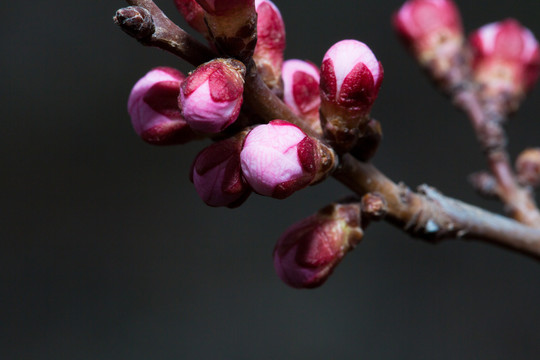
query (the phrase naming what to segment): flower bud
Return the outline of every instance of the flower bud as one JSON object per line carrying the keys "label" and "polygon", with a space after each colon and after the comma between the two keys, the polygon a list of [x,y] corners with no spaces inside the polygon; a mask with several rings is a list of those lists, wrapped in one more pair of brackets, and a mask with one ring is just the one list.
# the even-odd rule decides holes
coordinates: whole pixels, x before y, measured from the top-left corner
{"label": "flower bud", "polygon": [[364,43],[354,40],[343,40],[332,46],[325,55],[322,63],[320,84],[321,96],[321,120],[325,136],[340,153],[349,151],[355,144],[359,135],[364,132],[364,128],[369,120],[369,113],[379,91],[383,78],[383,70],[382,66],[370,49]]}
{"label": "flower bud", "polygon": [[194,0],[175,0],[175,4],[178,10],[182,15],[188,24],[195,30],[207,37],[208,35],[208,29],[204,20],[204,16],[205,12],[201,6]]}
{"label": "flower bud", "polygon": [[286,43],[285,38],[285,26],[279,10],[271,0],[255,0],[255,6],[257,13],[257,43],[254,51],[253,58],[256,63],[258,72],[261,74],[263,80],[270,89],[280,89],[281,70],[283,62],[283,55]]}
{"label": "flower bud", "polygon": [[516,169],[518,178],[521,183],[525,185],[536,186],[540,185],[540,148],[530,148],[523,151],[518,157],[516,161]]}
{"label": "flower bud", "polygon": [[267,124],[257,126],[247,135],[240,155],[242,171],[245,178],[254,191],[262,195],[282,199],[320,179],[326,175],[334,165],[333,153],[328,148],[318,141],[308,136],[298,127],[283,120],[274,120]]}
{"label": "flower bud", "polygon": [[393,17],[393,24],[396,31],[403,41],[410,49],[422,65],[435,68],[436,76],[450,70],[453,65],[452,61],[456,55],[460,53],[464,39],[460,15],[458,10],[453,1],[449,0],[408,0]]}
{"label": "flower bud", "polygon": [[283,85],[283,100],[295,114],[304,119],[316,134],[322,134],[319,117],[320,97],[319,83],[320,79],[319,70],[316,66],[308,62],[295,59],[284,61],[282,69]]}
{"label": "flower bud", "polygon": [[360,223],[360,204],[331,204],[313,215],[291,226],[279,239],[274,250],[274,267],[279,277],[288,285],[297,288],[312,288],[320,286],[325,282],[346,253],[359,243],[363,236],[363,232]]}
{"label": "flower bud", "polygon": [[205,133],[218,133],[234,122],[238,117],[243,99],[243,90],[245,71],[245,67],[241,62],[231,59],[215,59],[200,66],[186,78],[180,89],[180,100],[183,116],[193,130]]}
{"label": "flower bud", "polygon": [[255,8],[254,0],[196,0],[199,4],[206,12],[205,17],[209,30],[211,36],[217,49],[224,55],[237,58],[245,63],[248,61],[253,54],[257,40],[257,15]]}
{"label": "flower bud", "polygon": [[[538,42],[532,33],[512,18],[504,21],[485,25],[473,33],[469,39],[473,54],[473,74],[476,81],[484,86],[484,97],[509,96],[519,103],[525,92],[531,89],[538,79],[540,64],[540,55]],[[517,107],[517,102],[507,110],[512,111]]]}
{"label": "flower bud", "polygon": [[245,133],[245,131],[234,137],[219,141],[202,150],[195,159],[191,169],[190,180],[194,183],[197,193],[207,205],[215,207],[224,206],[232,208],[241,205],[247,198],[251,192],[251,190],[241,175],[240,154]]}
{"label": "flower bud", "polygon": [[135,84],[130,94],[128,102],[128,111],[131,117],[131,122],[136,133],[145,141],[152,144],[159,145],[182,144],[194,139],[196,136],[182,117],[177,101],[180,85],[184,78],[183,74],[175,69],[164,67],[158,67],[149,72]]}

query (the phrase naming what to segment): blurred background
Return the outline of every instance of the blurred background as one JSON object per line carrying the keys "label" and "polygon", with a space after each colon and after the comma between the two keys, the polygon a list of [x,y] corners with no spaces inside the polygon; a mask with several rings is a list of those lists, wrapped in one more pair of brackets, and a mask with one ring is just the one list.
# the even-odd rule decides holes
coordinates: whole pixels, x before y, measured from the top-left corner
{"label": "blurred background", "polygon": [[[531,259],[477,242],[450,241],[434,246],[413,239],[384,222],[370,227],[362,243],[348,255],[325,285],[315,290],[293,290],[282,283],[274,272],[271,254],[277,237],[291,224],[349,192],[332,178],[282,201],[254,196],[236,210],[209,208],[201,202],[187,176],[192,159],[206,143],[194,143],[178,147],[153,147],[140,141],[131,128],[125,105],[132,85],[152,67],[166,65],[190,72],[190,66],[160,50],[144,47],[118,29],[111,20],[117,8],[125,6],[124,1],[38,1],[1,1],[0,44],[0,119],[1,212],[0,223],[0,359],[537,359],[540,348],[540,264]],[[500,212],[500,204],[479,199],[465,180],[470,173],[486,167],[467,120],[436,92],[396,39],[390,26],[390,17],[403,1],[276,1],[286,22],[288,43],[285,57],[307,59],[319,64],[326,50],[339,39],[354,38],[367,42],[385,67],[385,80],[372,114],[383,123],[385,138],[374,162],[395,181],[403,181],[412,187],[428,182],[448,195]],[[503,1],[488,0],[458,1],[467,31],[496,20],[514,16],[540,36],[540,4],[537,0]],[[540,145],[540,89],[536,89],[508,126],[512,157],[526,146]],[[171,0],[157,2],[173,20],[186,27]]]}

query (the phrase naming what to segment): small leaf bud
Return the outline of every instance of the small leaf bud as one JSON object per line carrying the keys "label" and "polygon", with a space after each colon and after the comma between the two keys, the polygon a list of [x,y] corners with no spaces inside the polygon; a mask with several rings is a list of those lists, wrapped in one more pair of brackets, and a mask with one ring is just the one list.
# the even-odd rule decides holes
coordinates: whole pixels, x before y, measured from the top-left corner
{"label": "small leaf bud", "polygon": [[518,178],[521,183],[525,185],[529,185],[535,187],[540,185],[540,148],[529,148],[520,153],[516,161],[516,169]]}

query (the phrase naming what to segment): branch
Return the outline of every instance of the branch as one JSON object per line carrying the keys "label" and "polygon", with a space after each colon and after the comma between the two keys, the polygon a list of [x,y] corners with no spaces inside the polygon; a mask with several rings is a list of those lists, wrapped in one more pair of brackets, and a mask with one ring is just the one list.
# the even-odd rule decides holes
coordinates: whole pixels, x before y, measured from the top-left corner
{"label": "branch", "polygon": [[[431,241],[452,238],[476,239],[509,248],[540,260],[540,230],[524,225],[512,220],[444,196],[432,188],[425,185],[419,187],[419,193],[412,192],[404,185],[398,185],[391,181],[371,164],[360,162],[347,153],[342,157],[340,165],[332,175],[360,196],[370,192],[378,192],[385,198],[388,208],[386,220],[415,237]],[[145,44],[166,50],[186,60],[196,66],[217,56],[211,50],[198,42],[169,20],[151,0],[127,0],[129,4],[139,6],[147,10],[151,17],[154,28],[150,35],[140,36],[130,27],[129,32],[125,28],[130,23],[121,20],[125,9],[121,9],[115,18],[116,22],[129,34]],[[281,100],[266,87],[257,72],[255,65],[251,62],[246,79],[245,103],[265,120],[280,119],[290,121],[303,128],[311,135],[312,134]],[[474,106],[466,107],[473,113],[478,109]]]}

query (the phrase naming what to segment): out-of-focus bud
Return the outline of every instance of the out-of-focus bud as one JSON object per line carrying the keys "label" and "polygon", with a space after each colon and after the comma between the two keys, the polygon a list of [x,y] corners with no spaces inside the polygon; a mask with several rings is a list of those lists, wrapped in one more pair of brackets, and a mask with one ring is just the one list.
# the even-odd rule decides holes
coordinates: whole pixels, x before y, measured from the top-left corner
{"label": "out-of-focus bud", "polygon": [[245,66],[239,61],[232,59],[215,59],[200,66],[187,77],[180,88],[180,95],[179,100],[184,118],[193,130],[205,133],[218,133],[234,122],[238,117],[243,99],[243,90],[245,71]]}
{"label": "out-of-focus bud", "polygon": [[294,59],[284,61],[282,69],[283,85],[283,100],[295,114],[304,119],[316,134],[322,134],[322,130],[319,119],[320,95],[319,84],[320,80],[319,69],[314,65],[305,61]]}
{"label": "out-of-focus bud", "polygon": [[453,1],[449,0],[408,0],[396,13],[393,18],[393,24],[397,33],[422,65],[428,68],[436,79],[441,79],[461,60],[457,59],[462,53],[464,38],[460,14]]}
{"label": "out-of-focus bud", "polygon": [[283,55],[286,43],[285,38],[285,26],[279,10],[271,0],[255,0],[255,5],[257,13],[257,43],[254,51],[253,58],[256,63],[258,71],[269,88],[278,91],[280,88],[281,70],[283,62]]}
{"label": "out-of-focus bud", "polygon": [[478,194],[487,198],[495,198],[500,195],[500,189],[496,179],[488,172],[484,171],[480,171],[471,174],[468,178],[469,181]]}
{"label": "out-of-focus bud", "polygon": [[535,187],[540,185],[540,148],[530,148],[523,151],[518,157],[516,161],[516,169],[518,178],[520,182],[525,185],[529,185]]}
{"label": "out-of-focus bud", "polygon": [[194,0],[175,0],[175,4],[178,10],[182,15],[188,24],[195,30],[202,34],[206,37],[209,35],[207,26],[204,20],[204,16],[205,12],[201,6]]}
{"label": "out-of-focus bud", "polygon": [[350,250],[361,241],[363,234],[361,226],[360,204],[331,204],[313,215],[291,226],[279,239],[274,250],[274,266],[279,277],[288,285],[297,288],[313,288],[322,285],[345,255]]}
{"label": "out-of-focus bud", "polygon": [[180,85],[184,78],[183,74],[175,69],[164,67],[159,67],[150,71],[136,83],[131,91],[128,101],[128,109],[135,132],[146,142],[157,145],[161,145],[182,144],[194,139],[196,136],[181,115],[177,100],[179,92]]}
{"label": "out-of-focus bud", "polygon": [[209,29],[210,35],[213,40],[216,47],[223,55],[234,57],[246,63],[253,54],[257,40],[256,24],[257,26],[257,16],[254,0],[197,0],[200,6],[206,11],[205,18]]}
{"label": "out-of-focus bud", "polygon": [[191,169],[190,179],[194,184],[197,192],[202,199],[207,205],[215,207],[224,206],[231,208],[241,205],[247,198],[251,192],[250,188],[244,180],[241,173],[240,158],[240,153],[244,138],[247,132],[241,132],[236,136],[217,142],[202,150],[195,159]]}
{"label": "out-of-focus bud", "polygon": [[339,153],[343,153],[352,149],[359,136],[362,136],[369,121],[369,113],[379,91],[383,78],[383,70],[382,66],[368,46],[361,42],[354,40],[343,40],[332,46],[325,55],[322,63],[320,80],[321,106],[320,110],[322,127],[325,136]]}
{"label": "out-of-focus bud", "polygon": [[483,97],[510,97],[510,102],[504,110],[509,112],[515,110],[526,92],[531,89],[538,79],[540,68],[540,55],[538,42],[532,33],[512,18],[504,21],[485,25],[473,33],[469,39],[473,54],[473,73],[475,80],[483,86]]}
{"label": "out-of-focus bud", "polygon": [[243,175],[254,191],[262,195],[269,196],[280,199],[286,198],[294,192],[322,179],[332,170],[335,163],[333,152],[319,141],[308,136],[299,127],[282,120],[274,120],[269,123],[255,127],[247,136],[240,156]]}

